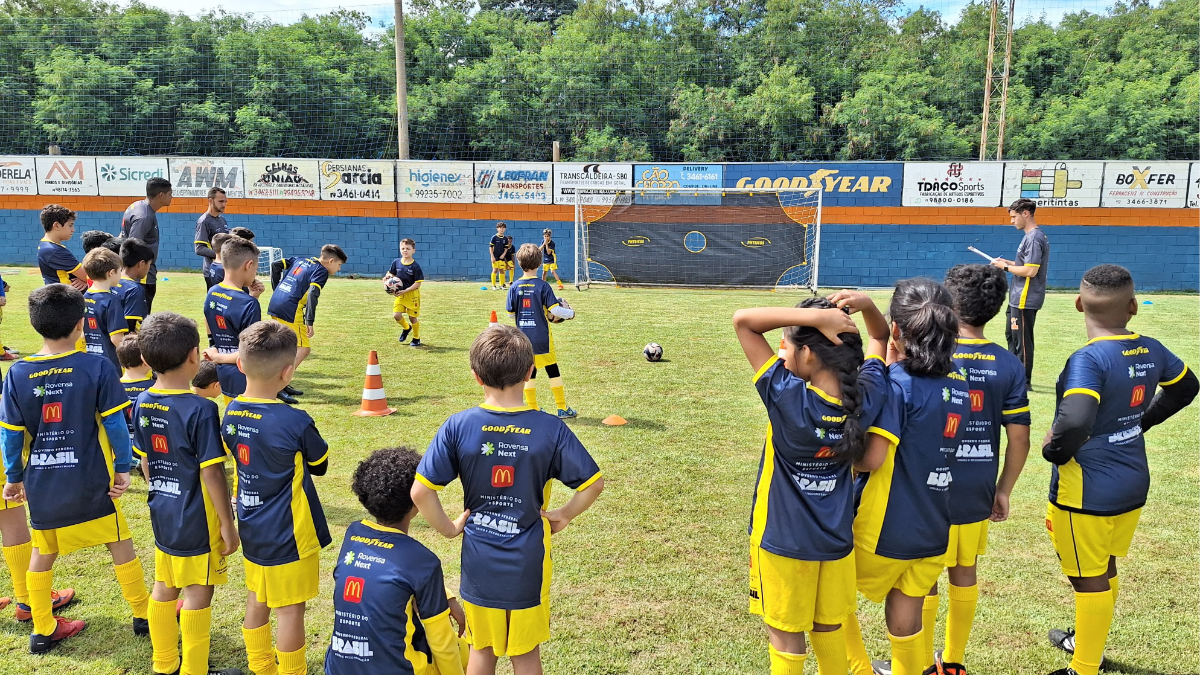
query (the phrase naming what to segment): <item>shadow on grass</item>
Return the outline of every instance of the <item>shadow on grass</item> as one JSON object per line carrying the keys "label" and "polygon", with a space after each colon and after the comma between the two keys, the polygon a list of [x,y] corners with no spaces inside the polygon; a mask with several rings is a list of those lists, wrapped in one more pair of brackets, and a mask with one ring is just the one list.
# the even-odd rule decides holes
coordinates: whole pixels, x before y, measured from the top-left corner
{"label": "shadow on grass", "polygon": [[[655,431],[663,431],[667,430],[667,426],[660,423],[648,420],[636,418],[626,418],[627,424],[622,426],[637,429]],[[603,418],[582,417],[578,417],[567,421],[569,425],[574,426],[599,427],[609,428],[601,422]]]}
{"label": "shadow on grass", "polygon": [[1124,675],[1173,675],[1174,671],[1165,671],[1137,666],[1129,665],[1113,659],[1106,659],[1105,664],[1104,671],[1111,673],[1120,673]]}
{"label": "shadow on grass", "polygon": [[414,352],[422,352],[434,354],[440,353],[461,352],[465,352],[469,350],[469,347],[444,346],[440,345],[423,345],[416,348],[412,348]]}
{"label": "shadow on grass", "polygon": [[[354,507],[334,505],[326,505],[323,501],[322,508],[327,520],[331,526],[342,527],[346,527],[359,520],[370,517],[362,507]],[[335,537],[334,546],[340,543]],[[353,463],[357,465],[357,459]]]}

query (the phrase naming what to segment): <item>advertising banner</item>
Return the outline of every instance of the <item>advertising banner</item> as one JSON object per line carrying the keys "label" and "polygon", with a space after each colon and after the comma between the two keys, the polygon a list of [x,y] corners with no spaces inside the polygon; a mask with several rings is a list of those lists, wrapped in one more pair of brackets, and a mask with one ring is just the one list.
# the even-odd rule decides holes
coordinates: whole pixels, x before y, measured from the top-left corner
{"label": "advertising banner", "polygon": [[996,207],[1001,205],[1004,166],[1002,162],[905,162],[904,167],[902,197],[902,206],[953,206]]}
{"label": "advertising banner", "polygon": [[33,156],[0,156],[0,194],[37,194],[36,166]]}
{"label": "advertising banner", "polygon": [[97,157],[96,161],[99,189],[99,194],[103,196],[129,196],[146,197],[146,182],[151,178],[168,178],[168,164],[166,158],[143,157]]}
{"label": "advertising banner", "polygon": [[1173,162],[1144,160],[1131,162],[1108,162],[1105,167],[1101,206],[1110,207],[1160,208],[1184,208],[1187,201],[1189,166],[1187,162]]}
{"label": "advertising banner", "polygon": [[36,157],[35,161],[38,183],[38,193],[44,195],[98,195],[95,157],[71,157],[50,155]]}
{"label": "advertising banner", "polygon": [[[657,188],[723,188],[725,166],[720,164],[642,164],[634,166],[634,187]],[[688,196],[657,194],[634,194],[635,202],[642,203],[669,201],[673,204],[721,204],[721,198],[719,193]]]}
{"label": "advertising banner", "polygon": [[510,162],[506,163],[474,163],[474,192],[475,202],[483,203],[552,204],[552,171],[554,166],[550,163],[525,163]]}
{"label": "advertising banner", "polygon": [[442,162],[398,161],[396,165],[397,179],[397,202],[412,202],[472,203],[474,199],[473,182],[473,163]]}
{"label": "advertising banner", "polygon": [[[632,186],[633,164],[575,163],[556,163],[554,167],[554,203],[559,204],[573,205],[577,203],[577,190],[593,188],[628,188]],[[601,194],[585,194],[582,204],[606,204],[612,201],[611,195]],[[623,195],[627,201],[628,195]]]}
{"label": "advertising banner", "polygon": [[1104,163],[1100,161],[1044,161],[1040,162],[1006,162],[1002,198],[1002,204],[1007,205],[1020,198],[1033,199],[1038,207],[1099,207]]}
{"label": "advertising banner", "polygon": [[245,188],[245,179],[242,160],[237,158],[169,158],[169,167],[174,197],[207,197],[210,188],[219,187],[225,190],[228,198],[237,199],[246,197]]}
{"label": "advertising banner", "polygon": [[321,199],[328,200],[395,201],[395,161],[347,160],[321,160],[319,164],[321,191]]}
{"label": "advertising banner", "polygon": [[1190,169],[1190,175],[1187,208],[1200,208],[1200,163],[1192,163]]}
{"label": "advertising banner", "polygon": [[726,164],[724,186],[742,188],[752,187],[761,188],[770,187],[811,188],[820,187],[823,191],[823,206],[900,206],[903,165],[899,163],[867,162],[856,163],[782,162],[761,164]]}
{"label": "advertising banner", "polygon": [[246,175],[246,196],[250,198],[275,199],[319,199],[318,178],[319,173],[317,160],[244,158],[243,164]]}

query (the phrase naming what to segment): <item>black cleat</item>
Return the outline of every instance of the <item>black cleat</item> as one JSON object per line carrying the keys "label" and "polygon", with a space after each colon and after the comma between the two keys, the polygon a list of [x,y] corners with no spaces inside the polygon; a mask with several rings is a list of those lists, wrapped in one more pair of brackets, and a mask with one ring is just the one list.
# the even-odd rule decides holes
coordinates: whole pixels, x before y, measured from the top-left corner
{"label": "black cleat", "polygon": [[55,617],[56,623],[56,628],[53,634],[48,636],[35,634],[30,635],[30,654],[43,654],[52,650],[61,642],[82,632],[87,626],[86,622],[81,620],[72,620],[62,617]]}
{"label": "black cleat", "polygon": [[874,675],[891,675],[892,673],[891,660],[873,660],[871,665]]}
{"label": "black cleat", "polygon": [[[1065,630],[1057,629],[1051,629],[1048,633],[1048,639],[1053,646],[1069,654],[1073,655],[1075,650],[1075,631],[1072,629]],[[1098,669],[1103,670],[1107,669],[1107,660],[1103,655]]]}
{"label": "black cleat", "polygon": [[411,347],[420,347],[423,345],[422,344],[419,338],[415,338],[409,343]]}
{"label": "black cleat", "polygon": [[966,667],[963,664],[951,662],[943,662],[940,651],[935,654],[935,663],[923,671],[922,675],[967,675]]}
{"label": "black cleat", "polygon": [[401,334],[399,335],[398,342],[403,343],[407,340],[410,333],[412,329],[411,327],[402,330]]}
{"label": "black cleat", "polygon": [[287,393],[286,390],[281,390],[277,396],[278,399],[290,405],[297,405],[300,401]]}
{"label": "black cleat", "polygon": [[149,636],[149,624],[148,619],[134,617],[132,623],[133,633],[137,636]]}
{"label": "black cleat", "polygon": [[[222,669],[209,667],[208,671],[208,675],[242,675],[242,671],[237,668],[232,668]],[[180,675],[181,671],[181,668],[175,671],[170,675]]]}
{"label": "black cleat", "polygon": [[1077,671],[1076,671],[1069,667],[1067,667],[1052,672],[1048,675],[1078,675]]}
{"label": "black cleat", "polygon": [[291,396],[301,396],[305,393],[302,391],[297,389],[289,384],[290,385],[285,386],[283,390],[286,393]]}

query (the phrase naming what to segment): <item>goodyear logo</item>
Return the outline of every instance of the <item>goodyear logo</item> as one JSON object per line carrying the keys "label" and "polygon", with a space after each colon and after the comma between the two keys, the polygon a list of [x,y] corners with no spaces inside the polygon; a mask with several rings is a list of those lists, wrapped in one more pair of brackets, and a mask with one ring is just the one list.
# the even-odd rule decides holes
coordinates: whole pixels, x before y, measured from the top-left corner
{"label": "goodyear logo", "polygon": [[833,416],[823,415],[821,419],[823,421],[835,423],[841,423],[846,420],[846,416]]}
{"label": "goodyear logo", "polygon": [[519,427],[513,425],[507,425],[503,426],[495,425],[482,425],[482,431],[489,432],[509,433],[530,434],[532,429]]}
{"label": "goodyear logo", "polygon": [[645,236],[635,236],[622,241],[623,245],[631,247],[638,247],[650,243],[650,238]]}
{"label": "goodyear logo", "polygon": [[63,374],[68,374],[73,372],[73,368],[50,368],[47,369],[31,373],[28,378],[32,379],[45,376]]}
{"label": "goodyear logo", "polygon": [[230,300],[234,299],[230,295],[214,291],[212,295],[226,300]]}
{"label": "goodyear logo", "polygon": [[760,248],[771,244],[772,242],[767,237],[753,237],[741,242],[741,246],[749,248]]}
{"label": "goodyear logo", "polygon": [[1136,348],[1122,351],[1122,356],[1132,356],[1144,354],[1150,354],[1149,350],[1143,346],[1139,346]]}
{"label": "goodyear logo", "polygon": [[263,417],[259,414],[244,410],[229,410],[225,413],[229,416],[235,416],[251,418],[257,420],[259,420]]}
{"label": "goodyear logo", "polygon": [[744,177],[738,180],[736,188],[819,188],[827,192],[839,192],[888,193],[892,180],[889,176],[844,175],[837,169],[823,169],[818,169],[807,176],[780,177],[774,178],[769,176],[753,177]]}
{"label": "goodyear logo", "polygon": [[141,407],[144,408],[163,411],[169,411],[170,407],[159,403],[152,402],[142,403]]}
{"label": "goodyear logo", "polygon": [[973,352],[958,352],[953,354],[953,359],[978,360],[985,360],[994,361],[996,360],[996,356],[992,354],[988,354]]}
{"label": "goodyear logo", "polygon": [[354,535],[349,538],[355,542],[388,549],[394,548],[394,544],[377,539]]}

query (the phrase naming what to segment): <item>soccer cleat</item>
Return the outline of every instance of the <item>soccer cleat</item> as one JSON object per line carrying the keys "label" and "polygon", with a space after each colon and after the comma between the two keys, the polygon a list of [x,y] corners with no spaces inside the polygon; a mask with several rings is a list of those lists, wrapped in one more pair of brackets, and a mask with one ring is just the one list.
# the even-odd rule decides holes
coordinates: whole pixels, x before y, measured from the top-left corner
{"label": "soccer cleat", "polygon": [[891,660],[873,660],[871,665],[874,675],[891,675],[892,673]]}
{"label": "soccer cleat", "polygon": [[[208,675],[242,675],[242,671],[237,668],[232,668],[222,669],[210,667],[207,671]],[[180,675],[182,669],[178,669],[171,675]]]}
{"label": "soccer cleat", "polygon": [[149,624],[148,619],[135,617],[132,620],[132,629],[135,636],[149,636]]}
{"label": "soccer cleat", "polygon": [[289,384],[284,387],[283,391],[292,396],[301,396],[305,393],[301,390],[299,390]]}
{"label": "soccer cleat", "polygon": [[[1051,629],[1048,633],[1048,639],[1053,646],[1069,654],[1074,654],[1075,646],[1075,631],[1071,629],[1065,631],[1060,629]],[[1103,655],[1098,669],[1105,670],[1107,667],[1107,660]]]}
{"label": "soccer cleat", "polygon": [[557,409],[557,415],[560,419],[564,419],[573,418],[577,417],[577,412],[572,408],[569,407],[565,409]]}
{"label": "soccer cleat", "polygon": [[281,390],[277,395],[278,399],[288,404],[293,405],[297,405],[300,401],[287,393],[286,390]]}
{"label": "soccer cleat", "polygon": [[952,662],[943,662],[941,650],[935,653],[935,663],[931,666],[923,671],[922,675],[968,675],[965,666],[961,664]]}
{"label": "soccer cleat", "polygon": [[398,342],[403,343],[407,340],[410,333],[412,329],[411,328],[406,328],[402,330],[401,334],[399,335]]}
{"label": "soccer cleat", "polygon": [[19,356],[9,352],[5,351],[2,353],[0,353],[0,361],[14,361],[19,359]]}
{"label": "soccer cleat", "polygon": [[19,350],[8,346],[4,346],[3,349],[4,352],[9,354],[18,355],[20,354]]}
{"label": "soccer cleat", "polygon": [[1078,675],[1077,671],[1076,671],[1069,667],[1067,667],[1052,672],[1048,675]]}
{"label": "soccer cleat", "polygon": [[52,635],[45,635],[31,634],[30,639],[30,654],[43,654],[48,652],[61,642],[82,632],[87,625],[85,621],[79,620],[70,620],[63,617],[55,617],[56,623],[56,628]]}
{"label": "soccer cleat", "polygon": [[419,347],[423,346],[419,338],[415,338],[409,343],[411,347]]}
{"label": "soccer cleat", "polygon": [[[75,598],[75,589],[67,588],[60,591],[51,590],[52,606],[52,611],[58,611],[65,608],[73,602]],[[20,622],[32,621],[32,614],[29,606],[21,603],[16,603],[15,614],[16,620]],[[4,608],[1,604],[0,608]]]}

